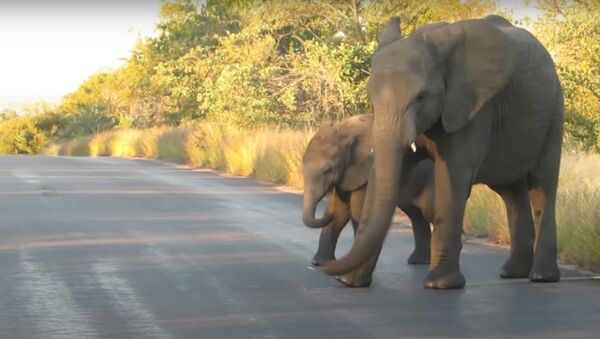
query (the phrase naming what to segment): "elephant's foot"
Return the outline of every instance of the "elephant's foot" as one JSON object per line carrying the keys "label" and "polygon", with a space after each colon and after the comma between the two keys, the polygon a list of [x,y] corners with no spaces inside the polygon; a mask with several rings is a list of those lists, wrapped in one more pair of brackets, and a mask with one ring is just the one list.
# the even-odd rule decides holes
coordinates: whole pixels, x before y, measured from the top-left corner
{"label": "elephant's foot", "polygon": [[460,271],[457,266],[442,266],[440,265],[429,272],[425,279],[424,284],[424,288],[437,289],[459,289],[464,287],[465,283],[465,279],[463,275]]}
{"label": "elephant's foot", "polygon": [[418,265],[425,264],[429,264],[430,262],[430,249],[428,248],[426,249],[415,249],[412,253],[407,260],[408,264]]}
{"label": "elephant's foot", "polygon": [[372,282],[372,278],[370,275],[366,276],[365,275],[359,276],[352,272],[345,275],[339,276],[335,278],[337,281],[346,287],[360,288],[369,287]]}
{"label": "elephant's foot", "polygon": [[327,254],[316,253],[313,258],[312,257],[311,264],[314,266],[322,266],[325,262],[329,261],[336,260],[335,256],[333,254],[325,255]]}
{"label": "elephant's foot", "polygon": [[534,260],[533,266],[529,274],[529,280],[533,282],[555,282],[559,281],[560,277],[560,271],[557,264],[556,260]]}
{"label": "elephant's foot", "polygon": [[532,267],[533,257],[531,254],[527,255],[516,256],[511,254],[507,261],[503,265],[500,270],[499,274],[501,278],[506,279],[511,279],[526,278],[528,277]]}

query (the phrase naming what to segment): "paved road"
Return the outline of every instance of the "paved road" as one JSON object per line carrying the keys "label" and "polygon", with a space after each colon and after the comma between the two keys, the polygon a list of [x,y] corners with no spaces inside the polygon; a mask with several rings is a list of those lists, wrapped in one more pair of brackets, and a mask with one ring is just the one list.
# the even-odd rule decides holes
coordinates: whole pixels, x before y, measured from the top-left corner
{"label": "paved road", "polygon": [[[381,338],[404,337],[482,337],[597,338],[600,334],[600,280],[563,269],[564,280],[557,284],[531,284],[524,280],[500,281],[495,273],[507,255],[505,251],[475,244],[464,246],[462,266],[468,283],[464,291],[426,291],[420,286],[427,269],[404,264],[412,245],[408,227],[395,224],[385,246],[372,289],[342,289],[330,278],[308,268],[308,262],[315,249],[319,232],[303,227],[300,220],[301,197],[252,180],[217,175],[209,171],[193,171],[158,162],[106,158],[0,157],[0,338],[70,338],[93,337],[128,338]],[[349,247],[351,237],[349,228],[342,238],[341,252]]]}

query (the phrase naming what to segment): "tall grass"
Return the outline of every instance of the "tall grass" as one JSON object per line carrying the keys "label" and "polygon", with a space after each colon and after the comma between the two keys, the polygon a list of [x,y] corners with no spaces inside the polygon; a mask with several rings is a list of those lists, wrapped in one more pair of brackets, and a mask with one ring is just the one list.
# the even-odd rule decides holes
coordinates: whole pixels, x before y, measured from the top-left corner
{"label": "tall grass", "polygon": [[270,181],[279,184],[284,184],[290,187],[303,189],[302,163],[302,157],[312,133],[288,130],[284,131],[266,132],[264,136],[266,141],[263,146],[262,152],[257,157],[253,175],[259,180]]}
{"label": "tall grass", "polygon": [[223,130],[225,127],[212,123],[204,123],[192,129],[189,134],[185,144],[185,149],[188,155],[190,165],[194,167],[202,167],[220,170],[225,169],[225,159],[223,150],[223,146],[225,139]]}
{"label": "tall grass", "polygon": [[568,154],[563,157],[557,201],[557,219],[560,256],[566,261],[571,262],[590,269],[600,271],[600,154]]}
{"label": "tall grass", "polygon": [[58,149],[58,153],[61,154],[75,156],[84,156],[89,154],[89,143],[92,137],[79,137],[61,144]]}
{"label": "tall grass", "polygon": [[510,244],[509,231],[506,225],[507,222],[505,208],[502,199],[496,194],[488,188],[482,185],[477,185],[472,188],[471,195],[467,203],[467,207],[465,211],[464,222],[464,230],[468,235],[478,237],[489,237],[498,244]]}
{"label": "tall grass", "polygon": [[138,144],[140,137],[142,133],[140,130],[132,129],[120,129],[115,131],[110,135],[108,144],[111,155],[115,156],[126,157],[135,157],[139,155],[138,148],[139,150]]}
{"label": "tall grass", "polygon": [[193,127],[163,128],[153,128],[144,130],[128,129],[120,129],[103,132],[90,137],[76,139],[56,145],[49,146],[46,150],[46,154],[55,155],[86,156],[109,156],[155,158],[178,163],[186,163],[193,167],[211,168],[242,176],[251,176],[261,180],[301,189],[303,184],[301,166],[302,155],[312,133],[279,128],[271,129],[247,129],[216,123],[204,123]]}
{"label": "tall grass", "polygon": [[[183,128],[156,128],[144,130],[116,130],[101,133],[92,137],[78,138],[59,145],[53,145],[47,148],[47,154],[138,157],[155,158],[181,163],[186,163],[191,166],[223,170],[234,174],[254,177],[258,179],[299,189],[303,187],[301,166],[303,153],[313,132],[291,130],[282,128],[249,130],[215,123],[204,123],[193,127]],[[557,217],[560,257],[564,260],[600,272],[600,175],[600,154],[565,154],[562,161],[557,201]],[[504,205],[501,199],[487,187],[480,185],[473,188],[465,213],[464,231],[470,236],[487,237],[497,243],[506,244],[510,242]]]}
{"label": "tall grass", "polygon": [[177,127],[178,128],[167,129],[163,130],[158,136],[156,141],[158,158],[168,161],[179,163],[187,163],[188,157],[185,148],[186,139],[189,132],[189,128]]}

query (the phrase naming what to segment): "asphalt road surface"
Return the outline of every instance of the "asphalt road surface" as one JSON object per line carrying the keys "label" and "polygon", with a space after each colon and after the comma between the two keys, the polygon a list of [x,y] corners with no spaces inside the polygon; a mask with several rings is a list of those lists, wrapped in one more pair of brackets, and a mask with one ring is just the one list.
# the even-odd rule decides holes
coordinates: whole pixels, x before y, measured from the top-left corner
{"label": "asphalt road surface", "polygon": [[[252,180],[181,168],[160,162],[109,158],[0,157],[0,338],[374,338],[445,337],[600,338],[600,279],[562,267],[564,280],[555,284],[534,284],[524,280],[501,281],[496,274],[507,254],[506,250],[473,243],[465,244],[461,263],[467,282],[465,290],[439,291],[422,289],[422,282],[428,267],[407,265],[405,261],[413,246],[409,227],[396,223],[387,239],[371,289],[349,289],[338,286],[333,279],[307,267],[317,245],[318,231],[305,228],[301,222],[301,197]],[[343,235],[338,253],[343,253],[351,243],[350,226]]]}

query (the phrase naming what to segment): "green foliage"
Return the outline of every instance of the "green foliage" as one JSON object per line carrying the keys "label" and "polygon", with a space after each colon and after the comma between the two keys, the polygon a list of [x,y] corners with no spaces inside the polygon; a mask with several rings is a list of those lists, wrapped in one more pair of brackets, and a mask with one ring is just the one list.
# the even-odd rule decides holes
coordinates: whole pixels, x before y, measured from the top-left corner
{"label": "green foliage", "polygon": [[44,133],[39,130],[30,116],[23,116],[6,120],[0,123],[0,154],[36,154],[40,152],[45,144],[46,140]]}
{"label": "green foliage", "polygon": [[[92,75],[75,91],[67,96],[53,114],[36,114],[36,124],[51,139],[82,136],[115,127],[126,128],[146,128],[156,126],[191,126],[200,121],[226,123],[244,127],[255,127],[267,125],[314,126],[325,120],[338,120],[371,110],[365,89],[370,69],[370,59],[382,28],[391,16],[401,16],[402,31],[407,34],[426,23],[479,17],[498,12],[496,0],[421,0],[273,1],[233,0],[223,1],[165,0],[161,8],[156,37],[138,39],[124,65],[116,70]],[[556,62],[564,89],[566,110],[565,145],[572,150],[598,150],[600,143],[600,23],[600,1],[538,0],[537,4],[544,14],[534,25],[534,33],[549,49]]]}
{"label": "green foliage", "polygon": [[565,101],[565,115],[566,145],[570,148],[576,150],[600,150],[600,20],[600,2],[588,0],[575,1],[555,0],[544,0],[537,3],[544,14],[543,18],[535,24],[535,32],[542,42],[550,51],[555,61],[564,91]]}
{"label": "green foliage", "polygon": [[192,0],[168,0],[163,2],[157,27],[158,36],[138,40],[125,64],[117,70],[92,75],[74,92],[65,97],[58,111],[69,117],[51,126],[60,126],[59,132],[47,132],[52,137],[65,138],[85,135],[116,126],[123,128],[145,128],[153,126],[193,125],[197,120],[222,122],[247,127],[277,124],[293,126],[314,125],[324,120],[339,120],[355,114],[369,112],[370,108],[365,90],[370,68],[369,58],[374,50],[381,27],[393,15],[401,15],[404,32],[409,32],[427,22],[483,16],[496,10],[492,0],[470,1],[453,0],[435,1],[352,0],[348,1],[258,1],[246,0],[208,1],[203,4]]}

